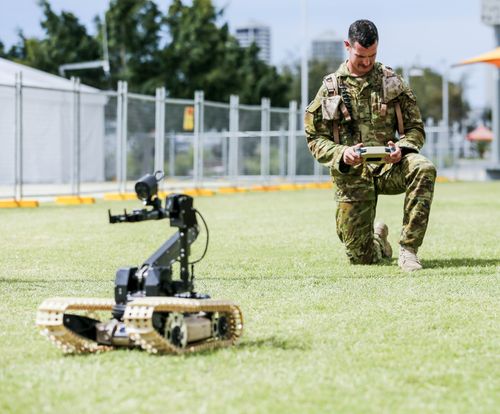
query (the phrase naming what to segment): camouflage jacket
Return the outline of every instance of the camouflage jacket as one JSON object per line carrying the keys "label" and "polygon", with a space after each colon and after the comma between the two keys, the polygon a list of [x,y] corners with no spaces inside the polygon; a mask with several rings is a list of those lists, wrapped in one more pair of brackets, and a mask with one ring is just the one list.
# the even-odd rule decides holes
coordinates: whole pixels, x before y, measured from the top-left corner
{"label": "camouflage jacket", "polygon": [[[365,146],[386,145],[389,140],[393,141],[406,152],[418,152],[423,145],[425,140],[424,126],[414,94],[401,77],[388,68],[377,62],[372,70],[365,77],[355,77],[350,74],[345,61],[334,74],[339,84],[343,84],[350,98],[351,104],[350,113],[353,120],[347,121],[340,110],[331,115],[338,119],[340,140],[338,144],[334,142],[333,133],[333,120],[324,116],[324,104],[329,95],[327,87],[323,84],[320,88],[315,98],[306,109],[304,124],[308,146],[313,156],[321,163],[329,167],[333,177],[347,174],[361,175],[367,166],[363,164],[345,169],[345,165],[340,170],[340,163],[344,150],[348,147],[363,141]],[[398,140],[395,137],[397,122],[394,103],[398,99],[402,111],[404,126],[404,137]],[[383,88],[384,72],[393,74],[389,87]],[[385,99],[387,105],[385,115],[381,109],[381,102]],[[384,165],[384,171],[390,168],[392,164]],[[344,101],[339,95],[336,100]]]}

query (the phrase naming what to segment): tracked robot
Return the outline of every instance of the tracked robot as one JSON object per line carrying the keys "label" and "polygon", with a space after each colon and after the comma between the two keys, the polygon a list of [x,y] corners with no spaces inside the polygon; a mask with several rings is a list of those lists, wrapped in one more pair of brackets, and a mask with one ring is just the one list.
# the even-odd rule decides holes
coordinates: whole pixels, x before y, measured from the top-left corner
{"label": "tracked robot", "polygon": [[[172,236],[140,266],[117,269],[113,299],[81,298],[53,298],[45,300],[38,309],[36,323],[43,334],[65,353],[89,353],[110,350],[121,347],[139,347],[151,353],[166,353],[179,354],[230,346],[236,343],[243,331],[243,318],[240,308],[230,301],[212,299],[207,295],[197,293],[194,289],[194,266],[205,255],[208,245],[208,228],[203,217],[193,206],[193,198],[184,194],[168,194],[163,205],[157,194],[158,183],[163,177],[163,173],[157,172],[142,177],[134,186],[139,199],[143,201],[145,208],[116,215],[109,213],[109,223],[134,223],[149,220],[169,219],[170,226],[178,228],[177,232]],[[194,262],[190,262],[190,247],[199,234],[197,215],[202,219],[207,231],[207,243],[202,257]],[[110,311],[110,320],[100,321],[94,314]],[[173,266],[179,262],[180,279],[175,280]]]}

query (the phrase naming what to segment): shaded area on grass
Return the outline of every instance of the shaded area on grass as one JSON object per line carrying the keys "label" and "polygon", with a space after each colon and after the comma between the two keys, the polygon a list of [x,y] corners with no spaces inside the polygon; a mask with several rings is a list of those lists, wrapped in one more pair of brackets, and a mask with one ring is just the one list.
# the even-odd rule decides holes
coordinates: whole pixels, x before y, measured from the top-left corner
{"label": "shaded area on grass", "polygon": [[269,337],[250,340],[242,340],[242,342],[238,344],[238,348],[256,348],[260,349],[265,348],[271,348],[285,350],[296,350],[305,351],[311,348],[309,345],[305,344],[303,340],[299,338],[282,338],[275,336],[269,336]]}
{"label": "shaded area on grass", "polygon": [[434,268],[467,267],[489,267],[500,266],[500,259],[485,259],[479,258],[465,257],[463,258],[435,259],[426,259],[422,260],[424,267],[432,269]]}

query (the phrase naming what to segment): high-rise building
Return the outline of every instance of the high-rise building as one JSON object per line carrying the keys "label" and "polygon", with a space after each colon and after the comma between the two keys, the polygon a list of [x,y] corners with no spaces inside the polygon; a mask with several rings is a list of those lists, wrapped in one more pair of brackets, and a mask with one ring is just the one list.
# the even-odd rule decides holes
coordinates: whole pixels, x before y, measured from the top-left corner
{"label": "high-rise building", "polygon": [[342,62],[345,58],[345,49],[343,40],[339,37],[333,31],[329,31],[324,33],[312,40],[312,44],[311,57],[314,60],[330,62]]}
{"label": "high-rise building", "polygon": [[260,48],[258,55],[260,59],[269,64],[271,64],[271,34],[270,27],[256,22],[251,22],[246,25],[237,27],[235,36],[239,42],[240,46],[245,48],[254,43]]}

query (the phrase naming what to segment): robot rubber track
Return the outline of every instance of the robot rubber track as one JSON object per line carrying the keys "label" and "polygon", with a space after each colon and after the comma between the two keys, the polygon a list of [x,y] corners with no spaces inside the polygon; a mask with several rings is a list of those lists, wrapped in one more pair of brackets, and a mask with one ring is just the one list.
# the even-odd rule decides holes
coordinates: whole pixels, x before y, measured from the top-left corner
{"label": "robot rubber track", "polygon": [[[206,299],[201,300],[171,297],[142,297],[128,303],[124,313],[123,321],[132,346],[140,347],[150,353],[169,354],[180,354],[196,352],[231,346],[235,344],[243,332],[243,318],[240,308],[230,301]],[[52,298],[44,301],[39,307],[36,319],[36,323],[42,334],[46,336],[59,348],[65,353],[92,353],[113,350],[114,346],[102,345],[95,341],[80,335],[67,328],[64,323],[65,316],[73,312],[84,312],[111,311],[115,302],[109,299],[87,298]],[[153,313],[172,314],[185,314],[216,313],[227,316],[228,322],[228,333],[222,338],[213,335],[208,338],[195,342],[190,342],[184,347],[176,346],[153,327]]]}

